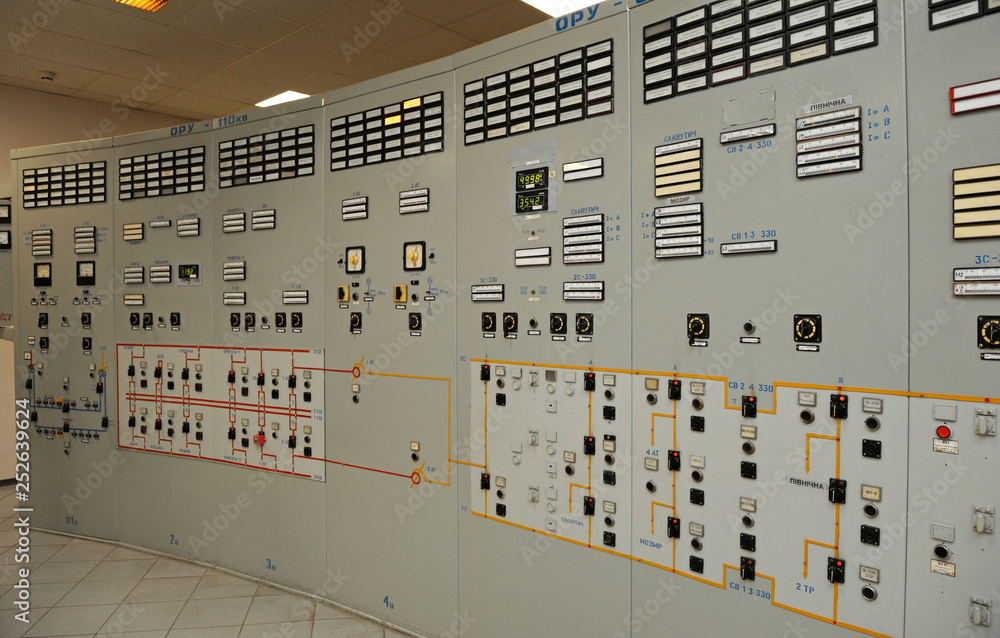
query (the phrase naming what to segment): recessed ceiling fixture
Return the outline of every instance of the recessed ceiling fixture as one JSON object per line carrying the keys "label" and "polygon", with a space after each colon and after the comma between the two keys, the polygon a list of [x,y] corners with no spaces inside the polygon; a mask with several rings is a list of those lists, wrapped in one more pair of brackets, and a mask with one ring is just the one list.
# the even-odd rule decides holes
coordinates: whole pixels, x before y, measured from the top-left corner
{"label": "recessed ceiling fixture", "polygon": [[594,4],[594,0],[521,0],[524,2],[554,17],[562,16]]}
{"label": "recessed ceiling fixture", "polygon": [[267,107],[308,97],[309,95],[293,91],[287,91],[285,92],[263,101],[256,104],[257,107]]}
{"label": "recessed ceiling fixture", "polygon": [[154,12],[163,7],[169,0],[115,0],[116,2],[148,11]]}

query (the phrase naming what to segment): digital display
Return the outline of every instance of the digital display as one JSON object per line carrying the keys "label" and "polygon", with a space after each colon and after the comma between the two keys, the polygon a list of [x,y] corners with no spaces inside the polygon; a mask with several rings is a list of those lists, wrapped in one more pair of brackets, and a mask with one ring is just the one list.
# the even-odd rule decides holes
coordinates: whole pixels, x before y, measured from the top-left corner
{"label": "digital display", "polygon": [[178,266],[178,279],[183,280],[195,280],[200,278],[199,271],[200,269],[198,264],[183,264]]}
{"label": "digital display", "polygon": [[522,191],[544,189],[548,186],[548,167],[541,167],[534,169],[516,172],[516,191]]}
{"label": "digital display", "polygon": [[536,193],[524,194],[518,194],[516,197],[515,207],[516,213],[522,213],[539,211],[543,211],[547,209],[547,191],[542,190]]}

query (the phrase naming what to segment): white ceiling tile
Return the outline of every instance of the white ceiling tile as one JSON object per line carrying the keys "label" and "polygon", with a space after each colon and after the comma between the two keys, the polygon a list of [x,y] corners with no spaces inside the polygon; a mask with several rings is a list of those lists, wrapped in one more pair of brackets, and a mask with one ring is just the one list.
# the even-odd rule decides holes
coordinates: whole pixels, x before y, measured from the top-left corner
{"label": "white ceiling tile", "polygon": [[196,121],[202,120],[213,119],[208,114],[188,111],[173,107],[166,106],[159,104],[154,104],[146,107],[145,110],[157,113],[167,114]]}
{"label": "white ceiling tile", "polygon": [[[141,80],[107,74],[101,75],[92,82],[83,87],[81,91],[89,94],[103,96],[125,105],[155,103],[175,93],[178,89],[161,84],[145,83]],[[98,99],[89,97],[86,99]]]}
{"label": "white ceiling tile", "polygon": [[165,26],[107,9],[77,2],[69,2],[64,4],[55,4],[58,8],[52,17],[45,22],[43,29],[130,50],[163,31]]}
{"label": "white ceiling tile", "polygon": [[350,56],[349,52],[352,46],[331,35],[309,28],[305,28],[264,49],[264,53],[305,65],[318,67],[326,71],[333,71],[342,67]]}
{"label": "white ceiling tile", "polygon": [[18,24],[4,20],[0,20],[0,34],[4,34],[0,38],[0,51],[14,51],[17,44],[18,51],[20,48],[20,42],[23,25]]}
{"label": "white ceiling tile", "polygon": [[358,82],[357,79],[345,76],[335,73],[322,73],[319,75],[293,82],[288,85],[289,89],[310,95],[319,95],[333,91]]}
{"label": "white ceiling tile", "polygon": [[263,53],[255,53],[227,67],[222,72],[232,75],[278,86],[285,86],[304,78],[313,77],[327,73],[320,69]]}
{"label": "white ceiling tile", "polygon": [[220,41],[244,47],[262,48],[301,28],[298,24],[247,8],[240,4],[223,1],[203,5],[175,23],[172,27]]}
{"label": "white ceiling tile", "polygon": [[221,73],[216,73],[203,80],[192,84],[186,89],[193,92],[236,101],[249,104],[254,104],[286,91],[284,87],[275,86]]}
{"label": "white ceiling tile", "polygon": [[156,107],[172,107],[192,113],[204,114],[200,119],[208,119],[247,110],[253,105],[246,104],[221,98],[185,91],[180,91],[158,103]]}
{"label": "white ceiling tile", "polygon": [[183,88],[210,75],[213,71],[183,64],[175,61],[133,52],[121,59],[107,70],[109,74],[140,80],[152,81],[154,77],[167,86]]}
{"label": "white ceiling tile", "polygon": [[19,48],[19,53],[42,59],[56,61],[70,61],[75,65],[83,68],[101,71],[105,71],[116,62],[128,54],[127,50],[103,44],[48,31],[39,31],[32,39]]}
{"label": "white ceiling tile", "polygon": [[466,17],[448,23],[447,28],[464,36],[480,42],[488,41],[547,20],[550,16],[522,2],[497,5]]}
{"label": "white ceiling tile", "polygon": [[332,12],[312,23],[311,27],[337,36],[361,48],[371,45],[377,48],[387,48],[379,45],[380,41],[387,37],[413,36],[430,31],[436,24],[401,8],[401,3],[387,3],[380,0],[352,0],[339,10]]}
{"label": "white ceiling tile", "polygon": [[343,75],[359,79],[369,79],[397,71],[409,67],[411,63],[399,57],[389,54],[369,49],[364,51],[357,57],[352,59],[350,63],[343,66],[337,72]]}
{"label": "white ceiling tile", "polygon": [[412,62],[426,62],[450,55],[456,52],[477,45],[475,41],[444,28],[438,28],[428,33],[415,38],[407,43],[389,49],[387,52]]}
{"label": "white ceiling tile", "polygon": [[244,48],[220,42],[178,29],[170,28],[157,37],[139,47],[138,52],[173,60],[198,67],[208,68],[214,71],[219,70],[254,52],[250,47]]}
{"label": "white ceiling tile", "polygon": [[39,82],[39,72],[44,70],[56,73],[54,83],[42,83],[43,86],[54,86],[72,89],[79,89],[91,82],[100,74],[96,71],[83,69],[64,62],[58,62],[33,58],[22,55],[12,55],[0,68],[0,74],[11,76],[34,82]]}
{"label": "white ceiling tile", "polygon": [[351,0],[296,0],[292,2],[285,0],[243,0],[243,6],[291,21],[302,25],[306,25],[339,8]]}
{"label": "white ceiling tile", "polygon": [[507,7],[516,3],[520,4],[520,0],[420,0],[415,2],[405,2],[405,9],[436,24],[442,24],[462,18],[503,2]]}

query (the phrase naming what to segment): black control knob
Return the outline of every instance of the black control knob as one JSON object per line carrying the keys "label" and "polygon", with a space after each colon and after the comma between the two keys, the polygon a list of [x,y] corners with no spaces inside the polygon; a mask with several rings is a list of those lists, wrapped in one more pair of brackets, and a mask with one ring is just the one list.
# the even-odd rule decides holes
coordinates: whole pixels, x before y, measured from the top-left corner
{"label": "black control knob", "polygon": [[564,335],[567,331],[567,315],[564,313],[550,313],[550,333],[558,335]]}

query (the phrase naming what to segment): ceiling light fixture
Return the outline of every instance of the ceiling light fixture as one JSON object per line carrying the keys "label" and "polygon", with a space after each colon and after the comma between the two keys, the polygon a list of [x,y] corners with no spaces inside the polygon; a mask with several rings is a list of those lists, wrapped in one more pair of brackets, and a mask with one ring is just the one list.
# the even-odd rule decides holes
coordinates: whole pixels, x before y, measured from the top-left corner
{"label": "ceiling light fixture", "polygon": [[594,4],[594,0],[521,0],[524,2],[554,17],[562,16],[573,12]]}
{"label": "ceiling light fixture", "polygon": [[285,92],[270,98],[256,104],[257,107],[267,107],[304,98],[311,97],[308,95],[293,91],[287,91]]}
{"label": "ceiling light fixture", "polygon": [[154,12],[163,7],[169,0],[114,0],[117,2],[133,7]]}

